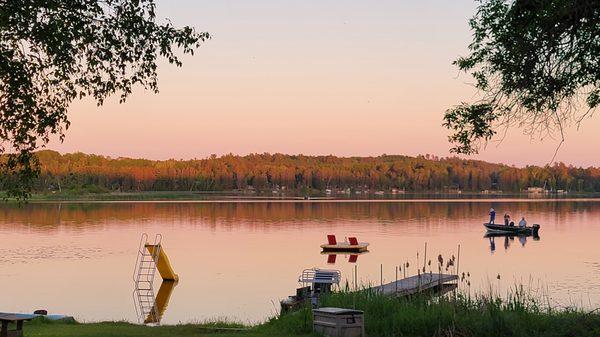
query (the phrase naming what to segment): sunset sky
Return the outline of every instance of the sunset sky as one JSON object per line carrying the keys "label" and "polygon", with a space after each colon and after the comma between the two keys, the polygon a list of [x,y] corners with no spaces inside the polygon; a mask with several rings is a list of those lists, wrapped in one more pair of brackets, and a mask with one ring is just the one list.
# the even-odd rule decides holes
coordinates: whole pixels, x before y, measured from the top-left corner
{"label": "sunset sky", "polygon": [[[471,34],[467,23],[476,8],[472,0],[404,1],[240,1],[158,0],[158,16],[170,18],[177,26],[189,25],[211,33],[213,38],[202,46],[193,57],[185,57],[183,69],[162,62],[159,73],[161,91],[158,95],[137,90],[126,104],[118,105],[114,99],[98,109],[91,101],[78,101],[72,106],[70,116],[72,124],[64,144],[54,142],[48,147],[63,152],[79,151],[112,156],[143,157],[153,159],[203,158],[211,154],[268,152],[370,156],[384,154],[422,154],[449,155],[448,133],[441,125],[444,111],[451,106],[475,98],[470,78],[458,72],[451,62],[459,56],[466,54]],[[559,141],[551,139],[532,140],[514,128],[501,145],[491,144],[475,158],[518,165],[549,163]],[[556,160],[583,166],[598,165],[600,115],[585,122],[579,130],[572,128],[566,132],[566,142]]]}

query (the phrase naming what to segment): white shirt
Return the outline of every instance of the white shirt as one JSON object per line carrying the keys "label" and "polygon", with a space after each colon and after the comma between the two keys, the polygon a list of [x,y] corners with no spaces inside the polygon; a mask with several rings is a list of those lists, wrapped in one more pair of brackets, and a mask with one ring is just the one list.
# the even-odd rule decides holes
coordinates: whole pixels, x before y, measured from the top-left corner
{"label": "white shirt", "polygon": [[526,220],[524,219],[522,219],[519,223],[519,227],[525,227],[527,224]]}

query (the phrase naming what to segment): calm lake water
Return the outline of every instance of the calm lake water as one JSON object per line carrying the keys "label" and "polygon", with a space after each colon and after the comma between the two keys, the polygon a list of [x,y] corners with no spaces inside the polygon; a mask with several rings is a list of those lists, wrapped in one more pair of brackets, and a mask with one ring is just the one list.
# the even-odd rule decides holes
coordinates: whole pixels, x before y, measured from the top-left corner
{"label": "calm lake water", "polygon": [[[600,200],[556,201],[529,200],[460,201],[422,200],[394,202],[194,202],[60,203],[34,203],[23,206],[0,204],[0,312],[30,312],[43,307],[50,312],[72,315],[81,321],[124,320],[137,322],[132,277],[140,234],[162,233],[164,248],[181,280],[174,289],[162,323],[173,323],[225,318],[249,322],[261,321],[279,310],[279,300],[295,292],[302,269],[316,267],[339,269],[350,284],[356,266],[360,283],[379,283],[382,264],[384,282],[395,280],[395,266],[409,262],[408,274],[416,274],[416,265],[423,265],[424,243],[428,246],[427,258],[436,261],[439,253],[447,258],[455,254],[460,243],[460,272],[470,272],[471,290],[494,288],[502,293],[516,284],[522,284],[548,298],[554,306],[600,307]],[[507,210],[515,217],[523,215],[532,223],[541,223],[540,239],[484,238],[483,224],[492,205],[501,216]],[[348,256],[338,255],[334,264],[327,264],[328,255],[321,255],[319,247],[328,233],[336,234],[341,241],[346,236],[354,236],[371,244],[369,253],[359,256],[356,263],[349,263]]]}

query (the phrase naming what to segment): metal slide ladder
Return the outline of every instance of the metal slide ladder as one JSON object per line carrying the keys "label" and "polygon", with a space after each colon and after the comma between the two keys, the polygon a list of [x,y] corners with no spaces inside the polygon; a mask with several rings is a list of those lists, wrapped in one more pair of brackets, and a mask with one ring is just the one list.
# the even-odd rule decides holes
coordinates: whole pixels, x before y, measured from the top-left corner
{"label": "metal slide ladder", "polygon": [[138,250],[136,263],[133,276],[135,287],[133,296],[136,303],[136,311],[139,321],[146,323],[156,323],[160,320],[158,316],[153,285],[158,261],[160,254],[162,235],[158,233],[155,237],[153,245],[157,248],[151,254],[145,245],[149,244],[147,234],[143,233],[141,237]]}

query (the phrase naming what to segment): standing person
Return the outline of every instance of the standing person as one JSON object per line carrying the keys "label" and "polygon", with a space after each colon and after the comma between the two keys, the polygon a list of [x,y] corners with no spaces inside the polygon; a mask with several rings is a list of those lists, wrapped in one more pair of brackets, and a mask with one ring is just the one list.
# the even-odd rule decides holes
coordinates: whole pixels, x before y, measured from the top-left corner
{"label": "standing person", "polygon": [[506,212],[504,215],[504,222],[505,226],[509,226],[510,220],[510,215]]}
{"label": "standing person", "polygon": [[519,227],[526,227],[527,223],[527,222],[523,216],[519,223]]}
{"label": "standing person", "polygon": [[495,224],[495,217],[496,213],[494,209],[495,208],[491,208],[489,214],[490,215],[490,219],[489,224]]}

